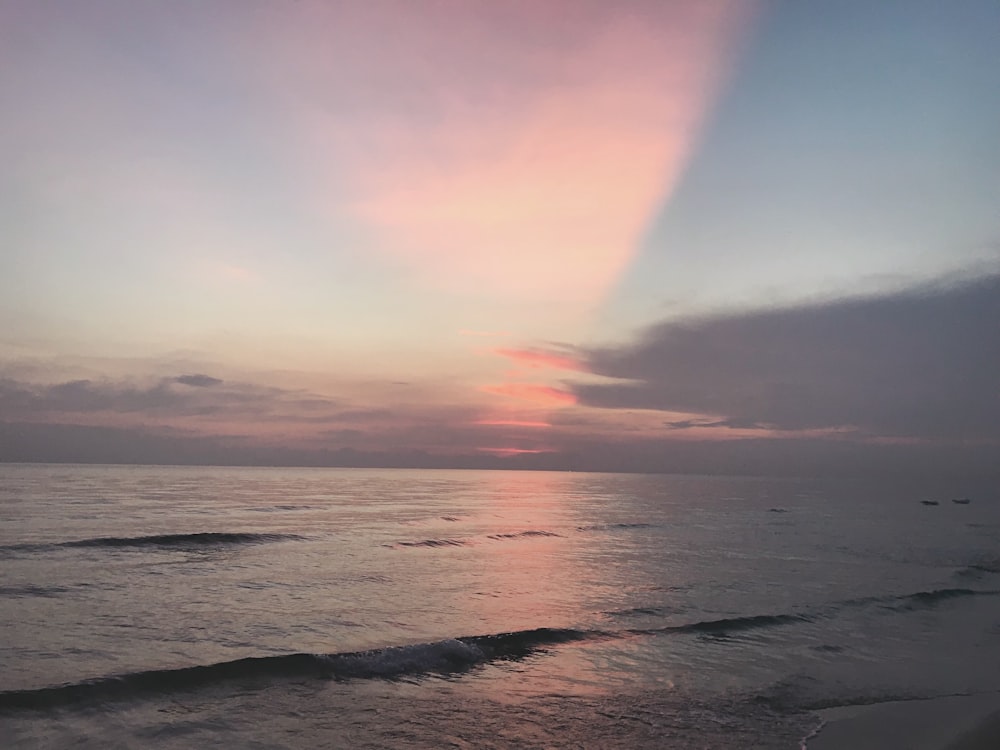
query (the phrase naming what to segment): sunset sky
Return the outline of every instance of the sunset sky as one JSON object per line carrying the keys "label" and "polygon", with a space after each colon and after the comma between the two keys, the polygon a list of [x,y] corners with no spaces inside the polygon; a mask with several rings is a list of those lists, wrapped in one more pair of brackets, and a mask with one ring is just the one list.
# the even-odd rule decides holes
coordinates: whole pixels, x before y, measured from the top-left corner
{"label": "sunset sky", "polygon": [[0,460],[523,467],[659,471],[809,473],[914,466],[941,472],[990,472],[1000,447],[1000,6],[995,0],[841,0],[548,0],[0,0]]}

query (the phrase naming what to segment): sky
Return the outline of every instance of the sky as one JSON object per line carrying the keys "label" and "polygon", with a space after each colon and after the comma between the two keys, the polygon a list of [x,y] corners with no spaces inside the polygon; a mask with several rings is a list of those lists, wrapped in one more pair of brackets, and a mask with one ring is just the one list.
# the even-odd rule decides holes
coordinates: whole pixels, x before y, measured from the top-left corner
{"label": "sky", "polygon": [[460,467],[808,474],[890,472],[996,475],[1000,448],[1000,19],[996,0],[842,0],[550,0],[342,0],[0,0],[0,460]]}

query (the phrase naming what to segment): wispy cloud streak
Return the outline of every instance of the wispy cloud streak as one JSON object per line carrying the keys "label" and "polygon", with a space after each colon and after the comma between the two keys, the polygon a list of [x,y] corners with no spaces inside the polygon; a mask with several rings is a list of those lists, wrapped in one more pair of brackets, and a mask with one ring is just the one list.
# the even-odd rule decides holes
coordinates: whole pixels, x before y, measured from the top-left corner
{"label": "wispy cloud streak", "polygon": [[525,400],[547,405],[556,406],[570,405],[576,402],[577,398],[572,392],[550,386],[526,383],[505,383],[494,385],[486,385],[479,388],[482,392]]}
{"label": "wispy cloud streak", "polygon": [[[457,293],[547,299],[557,294],[561,305],[591,304],[612,285],[634,252],[647,223],[678,180],[750,4],[733,0],[694,0],[668,3],[634,2],[624,5],[592,2],[494,3],[487,2],[416,4],[384,0],[372,3],[286,6],[259,31],[261,38],[283,50],[281,68],[271,71],[319,170],[328,169],[326,204],[343,209],[367,230],[375,248],[427,283]],[[316,80],[326,84],[329,100],[315,101]],[[341,102],[351,103],[351,116],[340,116]]]}
{"label": "wispy cloud streak", "polygon": [[545,369],[553,369],[579,371],[587,369],[584,361],[574,354],[537,348],[498,348],[493,350],[493,353],[507,358],[518,364],[532,368]]}

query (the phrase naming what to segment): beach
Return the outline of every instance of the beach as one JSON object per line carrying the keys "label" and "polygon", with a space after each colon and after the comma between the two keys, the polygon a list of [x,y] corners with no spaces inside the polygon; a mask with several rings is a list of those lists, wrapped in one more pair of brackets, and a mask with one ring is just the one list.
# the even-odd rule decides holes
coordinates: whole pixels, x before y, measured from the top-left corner
{"label": "beach", "polygon": [[807,741],[808,750],[995,750],[1000,747],[1000,692],[966,696],[954,696],[924,700],[900,701],[863,706],[838,707],[819,711],[825,724],[816,737]]}

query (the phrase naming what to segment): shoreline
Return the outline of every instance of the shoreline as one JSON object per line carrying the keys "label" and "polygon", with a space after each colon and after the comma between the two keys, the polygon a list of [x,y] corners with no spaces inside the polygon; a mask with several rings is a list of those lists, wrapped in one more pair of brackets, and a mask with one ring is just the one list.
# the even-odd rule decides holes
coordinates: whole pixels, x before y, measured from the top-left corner
{"label": "shoreline", "polygon": [[951,696],[927,699],[887,702],[861,706],[849,706],[824,709],[817,712],[825,723],[813,736],[803,740],[804,750],[995,750],[1000,747],[1000,691],[966,696]]}

